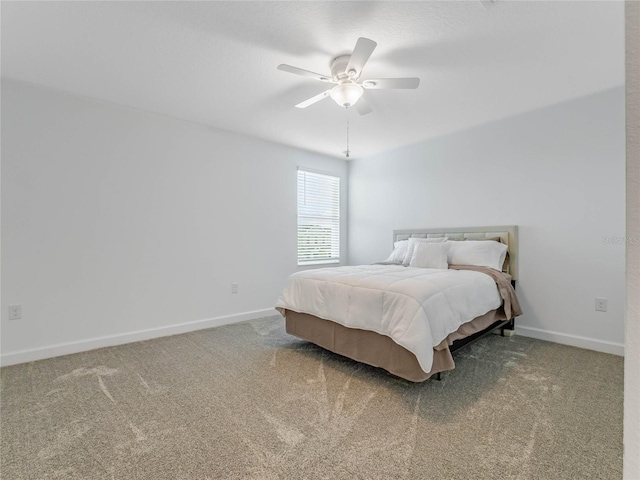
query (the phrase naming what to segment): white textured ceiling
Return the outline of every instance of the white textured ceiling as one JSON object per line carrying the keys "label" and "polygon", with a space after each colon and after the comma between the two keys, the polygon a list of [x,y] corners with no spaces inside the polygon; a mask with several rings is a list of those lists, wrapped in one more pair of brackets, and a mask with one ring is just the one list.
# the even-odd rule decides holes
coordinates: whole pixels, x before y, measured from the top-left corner
{"label": "white textured ceiling", "polygon": [[365,36],[379,43],[361,77],[421,77],[418,90],[368,90],[364,93],[374,112],[364,117],[349,111],[352,158],[361,157],[624,84],[624,3],[620,1],[469,1],[463,2],[305,2],[236,2],[7,2],[1,3],[2,76],[237,132],[338,157],[345,148],[346,111],[327,99],[306,109],[295,109],[294,105],[326,89],[326,84],[275,69],[282,62],[320,73],[329,73],[329,60],[340,54],[350,53],[358,37]]}

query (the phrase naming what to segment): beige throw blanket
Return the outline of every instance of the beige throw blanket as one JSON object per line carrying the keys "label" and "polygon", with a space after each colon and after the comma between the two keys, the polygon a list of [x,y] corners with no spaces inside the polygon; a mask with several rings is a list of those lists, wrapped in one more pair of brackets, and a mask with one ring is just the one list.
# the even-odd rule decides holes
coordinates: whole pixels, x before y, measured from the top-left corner
{"label": "beige throw blanket", "polygon": [[503,307],[507,320],[523,314],[514,289],[511,283],[512,278],[509,274],[487,267],[464,265],[449,265],[449,269],[462,270],[469,270],[481,272],[491,277],[495,282],[499,290],[500,295],[504,302]]}

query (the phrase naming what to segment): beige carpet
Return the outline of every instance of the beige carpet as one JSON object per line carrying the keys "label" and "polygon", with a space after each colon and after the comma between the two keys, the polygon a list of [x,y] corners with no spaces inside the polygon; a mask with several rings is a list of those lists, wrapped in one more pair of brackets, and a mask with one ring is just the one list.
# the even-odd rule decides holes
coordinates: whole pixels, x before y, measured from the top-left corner
{"label": "beige carpet", "polygon": [[457,369],[443,375],[443,380],[413,384],[338,356],[284,334],[281,316],[4,368],[1,372],[1,479],[396,479],[617,479],[622,477],[622,358],[520,337],[505,338],[491,335],[456,355]]}

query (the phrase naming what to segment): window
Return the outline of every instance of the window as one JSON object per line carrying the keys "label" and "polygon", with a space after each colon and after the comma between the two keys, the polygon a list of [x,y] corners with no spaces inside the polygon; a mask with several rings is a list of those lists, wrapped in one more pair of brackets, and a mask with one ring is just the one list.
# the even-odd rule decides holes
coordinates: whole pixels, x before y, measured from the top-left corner
{"label": "window", "polygon": [[298,242],[298,265],[322,264],[327,263],[340,263],[340,177],[304,170],[298,169],[297,183],[298,203],[297,215],[298,221]]}

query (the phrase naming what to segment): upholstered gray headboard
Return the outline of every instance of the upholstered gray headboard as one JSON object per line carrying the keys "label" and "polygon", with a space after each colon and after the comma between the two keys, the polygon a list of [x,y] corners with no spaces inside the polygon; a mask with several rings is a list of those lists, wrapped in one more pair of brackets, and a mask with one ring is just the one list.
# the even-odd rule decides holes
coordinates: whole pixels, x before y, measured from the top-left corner
{"label": "upholstered gray headboard", "polygon": [[407,239],[411,237],[424,238],[435,238],[445,236],[452,240],[470,240],[488,238],[495,238],[499,237],[501,242],[507,245],[509,250],[509,262],[508,271],[514,280],[518,280],[518,230],[517,226],[490,226],[486,227],[443,228],[407,229],[393,231],[393,242]]}

